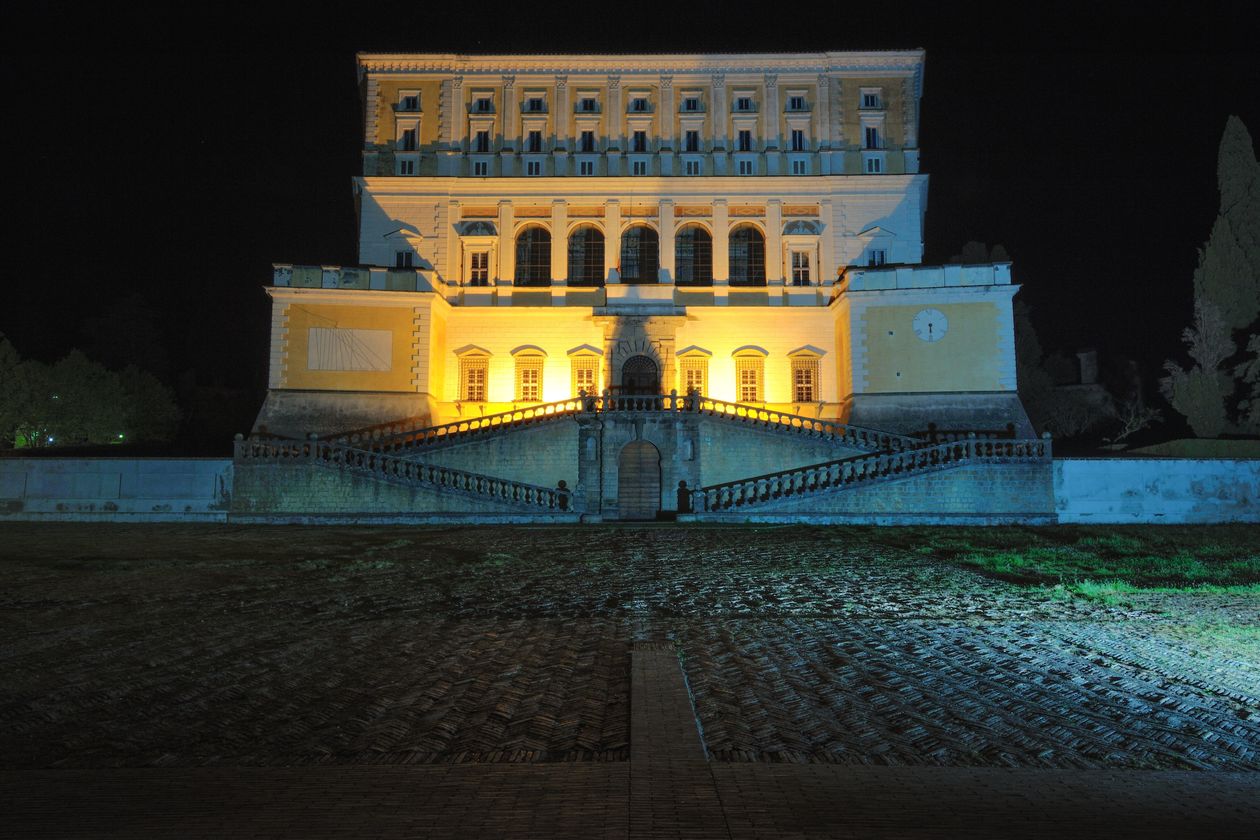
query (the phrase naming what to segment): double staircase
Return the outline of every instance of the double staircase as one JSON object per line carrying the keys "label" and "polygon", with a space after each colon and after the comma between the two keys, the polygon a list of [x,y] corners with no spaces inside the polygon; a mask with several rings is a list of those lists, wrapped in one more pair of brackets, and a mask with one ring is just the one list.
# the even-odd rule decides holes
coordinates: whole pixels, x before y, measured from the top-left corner
{"label": "double staircase", "polygon": [[238,464],[310,464],[403,486],[435,489],[528,512],[583,513],[571,488],[541,486],[425,463],[424,455],[449,447],[588,415],[619,416],[686,412],[772,434],[788,435],[834,445],[837,450],[859,450],[863,454],[694,489],[691,506],[696,513],[740,511],[765,506],[785,499],[800,498],[982,462],[1050,460],[1050,439],[1018,440],[993,432],[952,435],[946,442],[866,428],[838,421],[808,417],[695,395],[603,395],[574,398],[432,426],[415,426],[406,421],[343,432],[327,440],[297,440],[275,437],[253,437],[237,441],[235,457]]}

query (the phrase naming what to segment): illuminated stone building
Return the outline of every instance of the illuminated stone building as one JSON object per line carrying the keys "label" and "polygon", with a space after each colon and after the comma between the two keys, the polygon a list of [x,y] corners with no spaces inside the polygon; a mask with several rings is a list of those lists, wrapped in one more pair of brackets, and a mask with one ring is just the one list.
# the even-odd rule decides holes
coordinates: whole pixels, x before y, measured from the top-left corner
{"label": "illuminated stone building", "polygon": [[[428,449],[416,460],[546,486],[581,486],[588,514],[626,514],[614,491],[628,444],[652,444],[642,458],[662,464],[654,509],[672,510],[678,480],[693,488],[848,455],[797,437],[750,437],[649,414],[632,418],[611,410],[617,397],[699,394],[728,414],[758,410],[781,426],[817,421],[821,430],[876,429],[899,436],[938,430],[1029,430],[1016,390],[1010,264],[921,266],[929,177],[920,170],[919,125],[925,54],[914,51],[734,55],[528,55],[360,54],[359,75],[364,106],[363,173],[353,181],[359,224],[359,266],[277,265],[274,273],[269,395],[255,427],[255,437],[365,439],[438,427],[461,430],[554,412],[573,414],[559,442],[525,441],[537,424],[488,440]],[[582,410],[570,402],[581,393],[600,397]],[[674,424],[655,440],[652,423]]]}

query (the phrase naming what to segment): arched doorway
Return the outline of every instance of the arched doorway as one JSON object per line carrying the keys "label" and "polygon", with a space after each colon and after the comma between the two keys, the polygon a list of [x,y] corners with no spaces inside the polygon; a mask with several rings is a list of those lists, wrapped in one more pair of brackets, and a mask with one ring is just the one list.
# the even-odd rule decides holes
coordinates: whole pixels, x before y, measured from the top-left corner
{"label": "arched doorway", "polygon": [[660,454],[656,447],[648,441],[638,440],[628,443],[621,451],[618,458],[618,500],[619,518],[623,520],[654,520],[660,510],[661,481]]}
{"label": "arched doorway", "polygon": [[651,358],[641,355],[629,357],[622,365],[621,388],[621,394],[638,395],[655,395],[661,393],[660,374],[658,366]]}

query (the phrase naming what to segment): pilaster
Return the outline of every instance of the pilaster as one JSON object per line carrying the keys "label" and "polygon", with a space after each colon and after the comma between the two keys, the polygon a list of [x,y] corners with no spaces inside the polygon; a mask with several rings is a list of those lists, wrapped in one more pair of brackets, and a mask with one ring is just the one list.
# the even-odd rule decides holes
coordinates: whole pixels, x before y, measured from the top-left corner
{"label": "pilaster", "polygon": [[503,90],[503,118],[502,123],[503,129],[502,148],[513,151],[518,145],[519,128],[519,104],[517,100],[515,76],[502,76]]}
{"label": "pilaster", "polygon": [[608,133],[608,145],[610,150],[615,149],[622,152],[626,147],[624,133],[625,116],[622,100],[621,77],[613,75],[608,77],[608,96],[609,102],[607,119]]}
{"label": "pilaster", "polygon": [[675,130],[676,112],[673,81],[673,76],[662,76],[659,83],[660,99],[660,107],[658,119],[661,148],[673,150],[675,146]]}
{"label": "pilaster", "polygon": [[729,282],[729,215],[728,204],[725,199],[715,199],[713,204],[712,270],[713,268],[715,305],[726,305],[728,296]]}
{"label": "pilaster", "polygon": [[675,274],[676,268],[674,206],[674,201],[667,199],[660,200],[658,213],[659,233],[659,282],[670,284],[675,283]]}
{"label": "pilaster", "polygon": [[566,291],[568,266],[567,265],[568,248],[567,217],[567,203],[562,199],[556,199],[552,201],[551,214],[551,271],[553,304],[563,305]]}
{"label": "pilaster", "polygon": [[446,266],[436,266],[439,276],[448,283],[463,285],[465,279],[463,275],[463,257],[460,240],[456,226],[461,217],[460,200],[449,200],[447,208],[446,229]]}
{"label": "pilaster", "polygon": [[621,241],[621,214],[619,200],[615,199],[608,199],[605,204],[605,269],[606,283],[620,283],[618,267],[620,257]]}
{"label": "pilaster", "polygon": [[572,110],[569,104],[569,93],[567,76],[557,76],[555,82],[555,94],[554,98],[556,111],[552,121],[554,133],[553,147],[558,150],[566,150],[570,148]]}
{"label": "pilaster", "polygon": [[513,230],[514,226],[514,208],[511,200],[500,200],[498,204],[498,221],[499,229],[498,258],[497,262],[499,269],[496,285],[502,295],[505,286],[510,291],[513,282],[515,270],[515,254]]}
{"label": "pilaster", "polygon": [[712,117],[714,152],[720,149],[724,151],[731,149],[729,135],[729,109],[726,102],[726,84],[725,75],[716,74],[711,77],[712,91],[712,102],[713,112]]}
{"label": "pilaster", "polygon": [[454,76],[451,81],[451,88],[450,105],[452,118],[450,122],[450,144],[452,148],[462,150],[467,126],[467,115],[463,95],[463,76]]}
{"label": "pilaster", "polygon": [[781,116],[779,107],[778,78],[776,74],[767,74],[764,78],[764,111],[762,115],[762,126],[763,142],[767,151],[780,149],[782,145],[780,137],[779,126]]}
{"label": "pilaster", "polygon": [[818,277],[817,281],[820,286],[829,287],[833,284],[838,275],[835,250],[836,238],[839,233],[839,229],[835,222],[835,216],[833,202],[829,199],[825,199],[820,202],[820,220],[822,227],[820,239],[820,247]]}
{"label": "pilaster", "polygon": [[[766,238],[765,253],[767,286],[784,286],[784,258],[782,242],[782,203],[780,199],[771,199],[767,201],[765,222],[766,226]],[[771,301],[775,300],[772,294]]]}

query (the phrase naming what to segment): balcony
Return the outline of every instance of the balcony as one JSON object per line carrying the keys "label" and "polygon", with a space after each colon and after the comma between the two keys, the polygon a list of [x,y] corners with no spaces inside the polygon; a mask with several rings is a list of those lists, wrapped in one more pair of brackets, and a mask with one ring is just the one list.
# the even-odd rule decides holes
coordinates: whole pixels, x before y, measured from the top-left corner
{"label": "balcony", "polygon": [[411,268],[318,266],[287,264],[273,264],[272,287],[285,288],[397,291],[410,292],[435,291],[431,270]]}

